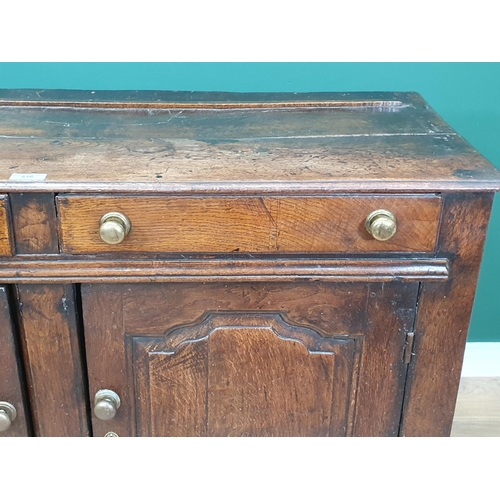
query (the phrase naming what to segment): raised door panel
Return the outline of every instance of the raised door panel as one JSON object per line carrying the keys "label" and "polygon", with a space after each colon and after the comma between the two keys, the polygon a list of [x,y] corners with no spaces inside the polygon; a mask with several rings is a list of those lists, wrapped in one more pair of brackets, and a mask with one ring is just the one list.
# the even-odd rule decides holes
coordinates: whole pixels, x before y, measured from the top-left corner
{"label": "raised door panel", "polygon": [[[10,314],[6,287],[0,287],[0,401],[11,404],[15,409],[16,415],[9,428],[0,433],[0,437],[28,436],[28,427],[25,413],[23,391],[20,369],[20,363],[15,343],[13,329]],[[11,412],[8,408],[6,412]]]}
{"label": "raised door panel", "polygon": [[412,326],[417,283],[369,284],[306,283],[302,284],[193,284],[122,285],[82,285],[82,299],[91,397],[101,389],[113,390],[120,395],[121,405],[114,420],[102,421],[93,416],[93,433],[98,437],[112,431],[122,436],[304,436],[394,435],[398,433],[406,368],[403,358],[406,334]]}
{"label": "raised door panel", "polygon": [[136,391],[142,396],[136,400],[137,419],[143,423],[137,429],[148,435],[179,436],[314,436],[343,435],[346,431],[349,395],[352,383],[354,344],[353,339],[323,339],[313,330],[290,325],[278,314],[244,314],[210,313],[200,324],[176,329],[163,339],[136,337],[132,340]]}

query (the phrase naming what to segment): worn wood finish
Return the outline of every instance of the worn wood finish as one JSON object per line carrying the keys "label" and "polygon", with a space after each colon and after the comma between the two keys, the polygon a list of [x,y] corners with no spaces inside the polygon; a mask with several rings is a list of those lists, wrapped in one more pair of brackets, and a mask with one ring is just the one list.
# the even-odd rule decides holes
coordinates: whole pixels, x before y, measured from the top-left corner
{"label": "worn wood finish", "polygon": [[[127,335],[164,335],[166,331],[181,325],[196,324],[206,311],[262,311],[271,312],[280,311],[287,316],[289,322],[316,330],[325,337],[336,334],[340,335],[359,336],[367,319],[368,285],[364,283],[345,283],[341,284],[329,283],[251,283],[211,284],[196,283],[166,284],[121,286],[87,285],[81,290],[95,290],[99,294],[105,294],[107,290],[122,290],[123,296],[122,313]],[[158,307],[158,303],[168,304],[168,307]]]}
{"label": "worn wood finish", "polygon": [[23,254],[53,254],[59,252],[57,226],[57,220],[54,197],[53,193],[12,193],[10,197],[13,214],[13,227],[16,246],[16,253]]}
{"label": "worn wood finish", "polygon": [[11,404],[16,408],[17,416],[7,431],[0,433],[0,437],[19,437],[28,435],[27,414],[26,416],[20,366],[21,364],[19,354],[16,347],[6,288],[0,287],[0,367],[1,372],[0,379],[0,401],[4,401]]}
{"label": "worn wood finish", "polygon": [[144,424],[142,431],[154,436],[308,436],[346,435],[347,406],[351,385],[354,341],[347,339],[322,339],[314,331],[289,325],[278,314],[210,314],[201,324],[174,330],[164,339],[134,342],[134,359],[137,364],[135,382],[139,396],[136,401],[138,417]]}
{"label": "worn wood finish", "polygon": [[241,109],[242,103],[230,104],[213,103],[200,106],[193,105],[184,107],[178,102],[165,111],[150,105],[147,109],[114,109],[94,103],[94,109],[77,107],[44,107],[44,114],[40,115],[40,107],[3,107],[1,102],[0,133],[9,138],[45,138],[77,140],[99,139],[165,139],[199,141],[212,143],[236,141],[246,143],[251,141],[296,138],[301,140],[334,137],[339,138],[361,134],[379,136],[383,135],[398,136],[413,134],[417,136],[455,134],[449,126],[436,119],[436,115],[428,110],[414,108],[398,101],[332,102],[311,102],[307,108],[305,102],[295,102],[288,105],[284,103],[260,104],[246,102],[246,109]]}
{"label": "worn wood finish", "polygon": [[[243,252],[259,253],[278,252],[432,252],[435,246],[441,201],[437,196],[387,197],[379,196],[288,198],[241,197],[237,198],[213,197],[153,197],[57,196],[61,222],[62,252],[74,254],[105,252]],[[109,212],[121,212],[130,219],[132,228],[125,240],[117,245],[109,245],[99,238],[99,223],[102,216]],[[365,229],[365,218],[376,209],[391,210],[398,222],[398,231],[389,241],[376,241]]]}
{"label": "worn wood finish", "polygon": [[[152,140],[72,140],[69,144],[65,141],[42,139],[36,144],[30,139],[0,139],[2,154],[0,161],[0,189],[4,191],[117,192],[215,193],[238,194],[280,193],[379,192],[423,192],[449,190],[495,190],[499,180],[497,171],[459,137],[451,135],[444,140],[434,136],[411,135],[324,138],[299,140],[295,138],[252,141],[248,144],[232,141],[224,144],[172,139],[169,144],[160,139]],[[44,182],[22,183],[7,180],[13,172],[48,174]],[[477,176],[477,182],[471,185],[469,181],[471,176]],[[34,155],[40,155],[48,160],[41,162]]]}
{"label": "worn wood finish", "polygon": [[18,285],[18,294],[21,322],[21,334],[26,365],[30,399],[32,408],[35,436],[85,436],[89,434],[85,398],[85,391],[82,370],[82,362],[77,329],[73,285]]}
{"label": "worn wood finish", "polygon": [[[0,101],[0,189],[15,191],[88,191],[199,192],[254,193],[290,191],[315,192],[405,191],[411,190],[438,191],[444,189],[495,190],[500,178],[497,170],[454,132],[416,93],[310,94],[138,93],[93,94],[70,91],[2,91],[3,107]],[[45,181],[25,184],[7,181],[13,172],[48,174]],[[45,100],[49,96],[54,99],[52,104]]]}
{"label": "worn wood finish", "polygon": [[340,100],[277,102],[268,103],[264,102],[214,102],[210,103],[162,102],[131,102],[121,103],[101,101],[90,102],[80,101],[16,101],[0,100],[1,106],[14,107],[23,107],[27,108],[36,107],[63,108],[110,109],[114,110],[119,109],[139,109],[196,110],[225,110],[274,109],[321,108],[398,108],[403,106],[402,101],[392,100],[388,101],[374,100],[362,100],[356,101]]}
{"label": "worn wood finish", "polygon": [[493,196],[489,194],[480,195],[448,194],[445,200],[438,255],[450,258],[450,280],[442,284],[423,283],[415,332],[414,359],[410,366],[402,431],[404,436],[446,436],[450,434],[465,345],[476,286]]}
{"label": "worn wood finish", "polygon": [[[108,432],[114,432],[121,436],[135,436],[136,427],[132,425],[135,409],[133,405],[134,397],[132,386],[127,386],[127,382],[134,370],[132,360],[128,359],[125,353],[127,339],[125,335],[123,318],[122,295],[121,291],[113,286],[103,285],[99,293],[89,293],[88,286],[82,285],[82,302],[87,360],[90,402],[92,406],[97,391],[103,389],[113,390],[118,394],[121,400],[121,405],[114,419],[108,422],[97,420],[92,411],[92,431],[94,437],[102,437]],[[93,341],[98,334],[98,342]],[[112,365],[115,369],[109,369]]]}
{"label": "worn wood finish", "polygon": [[[418,94],[392,92],[291,94],[38,90],[0,90],[0,283],[19,291],[10,304],[21,345],[29,400],[25,403],[35,435],[186,435],[426,436],[449,435],[464,348],[493,191],[500,190],[500,173],[437,115]],[[98,235],[100,217],[108,211],[123,211],[132,221],[132,231],[120,245],[110,247]],[[399,232],[388,242],[374,241],[364,227],[367,214],[382,207],[395,213]],[[105,422],[93,417],[94,394],[102,388],[118,392],[122,401],[115,418]],[[0,340],[11,339],[8,309],[4,310]],[[45,180],[17,181],[11,174],[46,174]],[[11,355],[13,345],[0,346],[0,356]]]}
{"label": "worn wood finish", "polygon": [[[300,284],[244,284],[84,285],[82,291],[91,397],[103,387],[116,391],[123,400],[114,421],[103,422],[94,418],[93,427],[97,436],[111,431],[125,435],[394,435],[398,432],[406,365],[403,359],[406,334],[412,324],[418,284],[393,283],[384,285],[311,283]],[[292,418],[288,413],[292,400],[290,391],[296,391],[299,404],[316,408],[309,416],[297,407]],[[281,400],[274,391],[273,400],[264,405],[264,392],[269,390],[276,375]],[[306,353],[318,350],[335,353],[333,366],[327,359]],[[271,412],[264,420],[256,416],[255,407],[261,408],[262,415]],[[301,379],[308,391],[292,381]],[[280,383],[278,373],[288,374]],[[294,337],[302,346],[289,343]],[[251,385],[244,389],[243,379]],[[314,395],[308,392],[315,385]]]}
{"label": "worn wood finish", "polygon": [[405,284],[397,282],[388,287],[384,283],[370,285],[369,300],[367,304],[366,314],[369,319],[365,328],[365,337],[359,377],[359,392],[356,405],[354,433],[358,436],[398,436],[407,367],[404,357],[407,335],[413,330],[418,289],[418,283]]}
{"label": "worn wood finish", "polygon": [[0,196],[0,256],[11,256],[13,253],[13,241],[11,229],[10,218],[9,202],[7,196]]}
{"label": "worn wood finish", "polygon": [[91,282],[191,282],[195,281],[210,282],[261,281],[271,282],[276,281],[285,282],[296,281],[373,282],[446,280],[449,276],[447,259],[423,258],[404,260],[399,258],[387,259],[372,259],[346,258],[342,259],[312,258],[276,259],[273,255],[266,259],[259,259],[248,256],[244,258],[188,258],[185,255],[183,259],[166,258],[161,260],[155,259],[121,259],[116,261],[87,259],[44,260],[30,259],[0,261],[0,281],[4,283],[31,282],[37,283],[52,282],[66,283]]}

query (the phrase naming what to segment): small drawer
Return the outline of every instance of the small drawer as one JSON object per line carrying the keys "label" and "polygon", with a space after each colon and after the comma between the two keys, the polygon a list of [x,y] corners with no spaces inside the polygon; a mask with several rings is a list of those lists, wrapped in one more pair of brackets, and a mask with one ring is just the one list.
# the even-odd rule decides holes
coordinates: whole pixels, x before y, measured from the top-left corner
{"label": "small drawer", "polygon": [[[442,198],[432,195],[385,196],[371,195],[314,197],[229,197],[105,196],[62,195],[57,197],[63,253],[74,254],[109,252],[173,253],[225,253],[230,252],[253,253],[308,253],[433,252],[436,242]],[[130,222],[130,230],[119,244],[110,244],[101,239],[100,227],[103,216],[110,213],[123,214]],[[383,210],[395,216],[397,230],[388,241],[378,241],[367,231],[366,218],[376,210]],[[113,221],[126,232],[126,224],[117,218]]]}
{"label": "small drawer", "polygon": [[12,238],[10,229],[10,225],[9,208],[8,196],[4,195],[0,195],[0,256],[9,256],[13,255],[13,249]]}

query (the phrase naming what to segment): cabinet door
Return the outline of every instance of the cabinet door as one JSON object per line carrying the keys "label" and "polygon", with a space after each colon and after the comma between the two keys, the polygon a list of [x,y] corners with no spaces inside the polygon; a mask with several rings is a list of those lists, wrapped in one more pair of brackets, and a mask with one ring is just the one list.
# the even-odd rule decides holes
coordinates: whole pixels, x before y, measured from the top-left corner
{"label": "cabinet door", "polygon": [[28,432],[25,414],[21,379],[20,374],[20,360],[17,355],[17,350],[15,344],[6,288],[0,286],[0,409],[3,413],[0,414],[0,437],[28,436]]}
{"label": "cabinet door", "polygon": [[91,402],[98,391],[108,389],[119,395],[120,405],[113,420],[102,421],[93,415],[93,434],[100,437],[111,431],[122,436],[304,436],[398,435],[406,368],[404,353],[406,335],[412,327],[418,287],[416,283],[309,283],[205,283],[110,285],[82,285],[82,297]]}

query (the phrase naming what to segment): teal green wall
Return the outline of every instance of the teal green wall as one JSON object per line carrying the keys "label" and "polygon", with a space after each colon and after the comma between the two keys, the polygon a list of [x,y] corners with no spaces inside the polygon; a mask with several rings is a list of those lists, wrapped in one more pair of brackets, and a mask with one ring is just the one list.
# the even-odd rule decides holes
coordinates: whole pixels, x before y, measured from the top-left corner
{"label": "teal green wall", "polygon": [[[500,168],[500,63],[0,63],[0,88],[28,88],[117,89],[258,91],[416,91],[422,94],[432,107],[491,162]],[[500,254],[500,202],[497,198],[494,208],[482,266],[469,337],[469,341],[500,341],[500,268],[497,259]]]}

